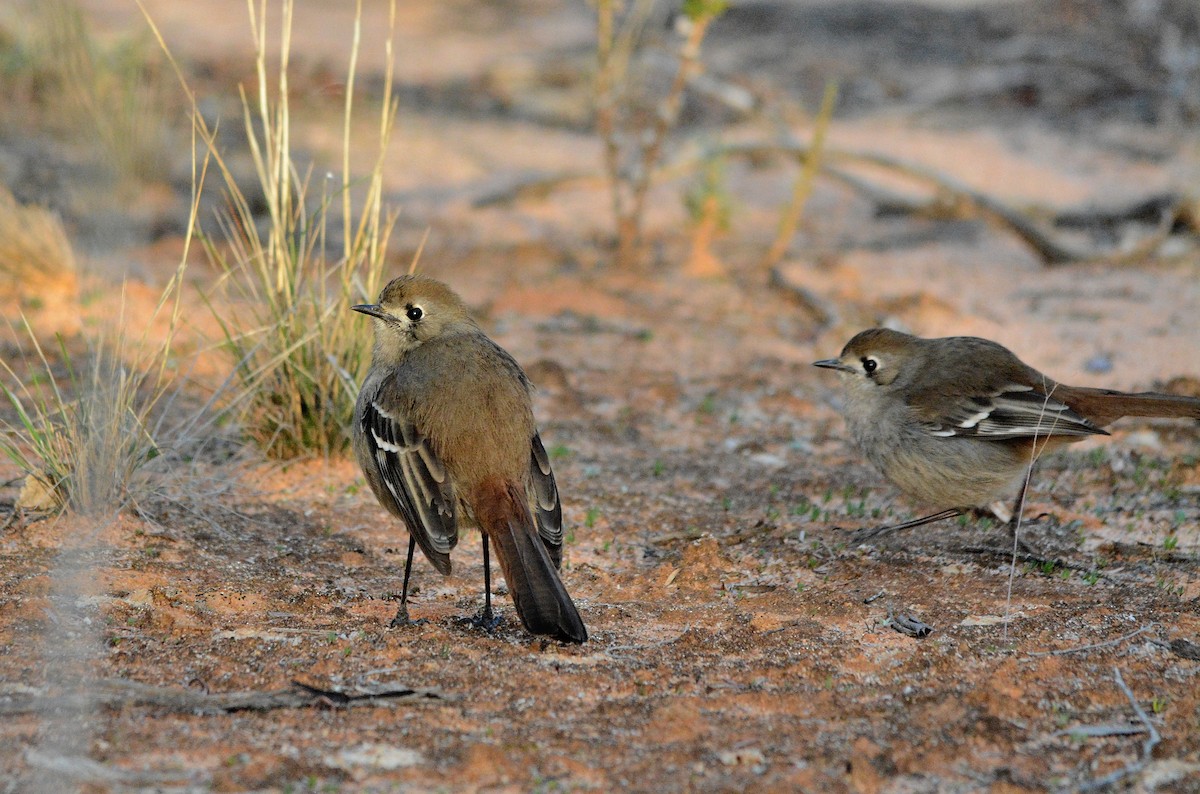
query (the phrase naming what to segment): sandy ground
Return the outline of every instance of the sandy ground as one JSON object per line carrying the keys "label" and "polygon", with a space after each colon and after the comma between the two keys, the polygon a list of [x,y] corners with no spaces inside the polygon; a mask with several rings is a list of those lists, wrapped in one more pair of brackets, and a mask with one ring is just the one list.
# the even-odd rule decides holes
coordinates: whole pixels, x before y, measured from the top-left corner
{"label": "sandy ground", "polygon": [[[774,287],[757,267],[795,173],[786,163],[728,163],[733,225],[711,248],[727,275],[701,279],[687,275],[689,239],[679,180],[656,186],[649,215],[656,261],[633,273],[610,267],[605,192],[585,183],[538,198],[478,206],[477,197],[529,174],[599,167],[600,144],[585,125],[590,12],[582,3],[402,3],[397,64],[402,105],[386,179],[399,207],[396,273],[429,228],[421,269],[452,284],[538,385],[534,408],[563,493],[567,538],[562,575],[592,634],[581,648],[533,639],[523,632],[500,585],[501,628],[489,634],[459,624],[483,603],[479,536],[465,532],[448,578],[417,562],[411,611],[426,624],[389,629],[408,536],[373,500],[352,462],[205,464],[132,514],[96,527],[70,517],[8,526],[0,542],[0,791],[561,791],[1073,791],[1141,761],[1117,790],[1200,791],[1200,432],[1195,424],[1134,420],[1037,463],[1023,536],[1049,563],[1014,556],[1008,531],[981,521],[945,522],[855,547],[850,531],[913,516],[913,509],[847,446],[832,377],[811,367],[863,327],[886,323],[924,335],[977,334],[1000,341],[1066,383],[1197,393],[1200,291],[1195,240],[1183,233],[1154,261],[1046,266],[1022,243],[987,220],[878,216],[869,200],[831,180],[820,180]],[[813,108],[825,75],[841,79],[845,103],[830,131],[831,145],[917,161],[1021,208],[1121,207],[1150,194],[1189,190],[1197,171],[1195,132],[1173,115],[1148,124],[1119,103],[1082,103],[1047,66],[1038,104],[968,94],[1003,42],[1108,40],[1091,4],[826,4],[739,4],[713,31],[707,58],[715,74]],[[340,126],[337,85],[351,25],[345,3],[300,4],[294,47],[306,74],[296,134],[319,167],[333,167]],[[249,37],[239,2],[146,3],[172,44],[220,80],[249,75]],[[113,313],[119,272],[150,283],[130,299],[136,316],[176,265],[177,238],[93,248],[83,323]],[[772,127],[696,103],[687,136],[769,137]],[[98,33],[114,37],[138,24],[136,7],[94,0],[85,4]],[[933,629],[918,639],[895,630],[901,615]],[[382,9],[368,3],[368,45],[378,40]],[[197,318],[186,343],[199,350],[212,325]],[[368,74],[382,63],[373,44],[363,54]],[[199,263],[192,278],[203,285],[214,275]],[[300,697],[297,680],[325,694]]]}

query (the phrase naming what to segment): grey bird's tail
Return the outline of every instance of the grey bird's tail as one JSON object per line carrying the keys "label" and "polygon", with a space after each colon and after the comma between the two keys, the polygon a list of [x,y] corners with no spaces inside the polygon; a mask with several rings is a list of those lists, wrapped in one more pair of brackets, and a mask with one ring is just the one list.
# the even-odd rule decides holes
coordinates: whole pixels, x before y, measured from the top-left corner
{"label": "grey bird's tail", "polygon": [[479,493],[474,506],[477,521],[494,548],[516,609],[524,626],[530,633],[550,636],[565,642],[582,643],[587,640],[587,630],[557,571],[556,567],[539,536],[523,490],[513,483],[492,481]]}
{"label": "grey bird's tail", "polygon": [[1200,420],[1200,398],[1150,392],[1138,393],[1127,393],[1103,389],[1080,387],[1070,387],[1067,391],[1055,394],[1079,413],[1089,418],[1101,427],[1126,416],[1156,418],[1188,418]]}

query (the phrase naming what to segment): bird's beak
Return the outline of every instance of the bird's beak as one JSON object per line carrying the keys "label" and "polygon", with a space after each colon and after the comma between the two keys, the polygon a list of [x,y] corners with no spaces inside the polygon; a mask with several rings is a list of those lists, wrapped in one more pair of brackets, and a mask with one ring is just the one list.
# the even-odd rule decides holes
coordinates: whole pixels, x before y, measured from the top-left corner
{"label": "bird's beak", "polygon": [[838,359],[826,359],[813,362],[813,366],[841,371],[851,373],[857,372],[854,368],[848,365],[844,364]]}
{"label": "bird's beak", "polygon": [[382,308],[376,304],[363,304],[361,305],[355,305],[350,307],[352,310],[381,319],[386,319],[386,315]]}

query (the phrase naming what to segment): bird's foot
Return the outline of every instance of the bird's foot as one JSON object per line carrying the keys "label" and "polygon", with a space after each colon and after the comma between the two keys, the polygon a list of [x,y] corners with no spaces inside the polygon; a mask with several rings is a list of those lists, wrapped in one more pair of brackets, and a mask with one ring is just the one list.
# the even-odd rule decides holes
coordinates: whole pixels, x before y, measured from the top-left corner
{"label": "bird's foot", "polygon": [[456,623],[459,625],[481,630],[490,633],[496,630],[501,623],[501,617],[490,611],[486,610],[474,616],[457,618]]}
{"label": "bird's foot", "polygon": [[1027,542],[1022,538],[1023,530],[1032,529],[1052,517],[1047,512],[1039,515],[1023,519],[1015,516],[1006,524],[1010,537],[1014,542],[1017,549],[1028,561],[1036,561],[1040,564],[1050,562],[1050,556],[1045,551],[1032,544]]}
{"label": "bird's foot", "polygon": [[413,620],[409,615],[406,603],[402,604],[389,624],[390,627],[397,628],[412,626],[418,626],[426,624],[427,620],[425,618]]}

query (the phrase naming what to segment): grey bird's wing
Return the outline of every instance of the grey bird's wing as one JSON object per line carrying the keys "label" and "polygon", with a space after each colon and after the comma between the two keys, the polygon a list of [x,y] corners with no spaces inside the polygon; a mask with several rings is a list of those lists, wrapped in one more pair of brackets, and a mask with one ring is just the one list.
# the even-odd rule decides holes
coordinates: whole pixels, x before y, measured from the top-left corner
{"label": "grey bird's wing", "polygon": [[384,380],[372,396],[364,401],[360,421],[376,479],[376,495],[392,513],[401,517],[426,556],[440,573],[449,574],[451,570],[449,554],[458,541],[455,493],[448,473],[412,420],[403,402],[386,387],[389,381]]}
{"label": "grey bird's wing", "polygon": [[930,435],[942,437],[968,437],[983,440],[1000,440],[1072,436],[1079,437],[1107,433],[1102,429],[1061,401],[1054,398],[1053,384],[1044,390],[1025,384],[1007,382],[997,387],[979,390],[976,394],[946,399],[945,394],[930,395],[936,398],[909,404]]}
{"label": "grey bird's wing", "polygon": [[531,450],[531,470],[532,494],[536,509],[535,516],[539,534],[556,568],[561,567],[563,537],[561,504],[550,462],[539,435],[535,433],[532,439]]}

